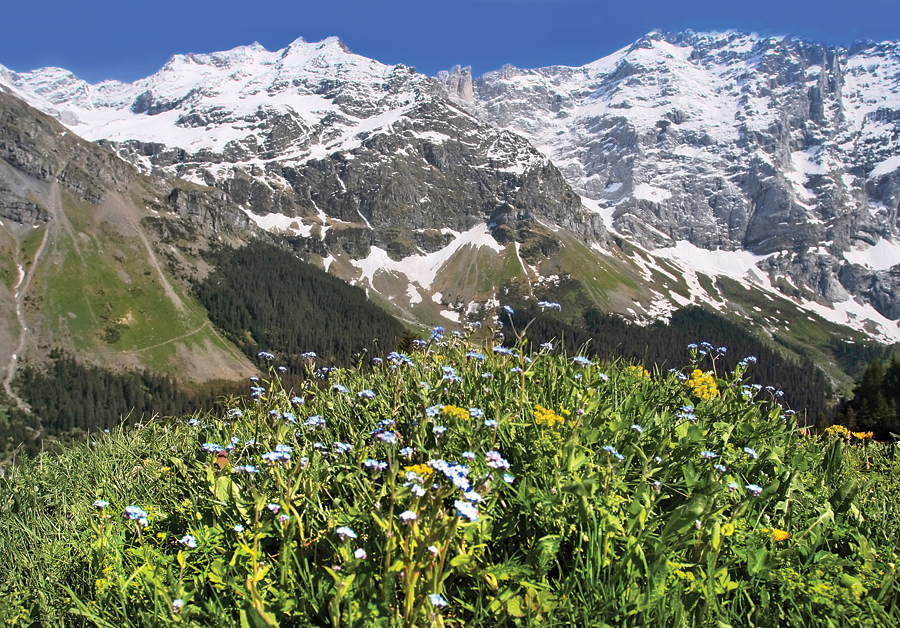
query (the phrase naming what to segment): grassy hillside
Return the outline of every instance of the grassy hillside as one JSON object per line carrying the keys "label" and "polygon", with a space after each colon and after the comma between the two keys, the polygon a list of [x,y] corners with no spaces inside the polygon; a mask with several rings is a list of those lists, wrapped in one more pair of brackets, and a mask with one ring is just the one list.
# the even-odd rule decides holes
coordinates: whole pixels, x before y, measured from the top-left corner
{"label": "grassy hillside", "polygon": [[585,357],[473,343],[467,336],[443,337],[438,330],[409,357],[393,354],[356,369],[333,369],[326,380],[312,377],[296,390],[284,391],[276,370],[226,413],[152,422],[10,468],[0,482],[0,613],[9,625],[177,626],[811,626],[827,617],[830,626],[882,626],[900,623],[896,566],[900,544],[900,484],[896,445],[873,443],[867,435],[838,432],[816,436],[802,432],[776,392],[746,385],[754,360],[741,360],[734,370],[723,368],[721,350],[705,345],[690,349],[676,372],[650,372],[624,362],[598,365]]}

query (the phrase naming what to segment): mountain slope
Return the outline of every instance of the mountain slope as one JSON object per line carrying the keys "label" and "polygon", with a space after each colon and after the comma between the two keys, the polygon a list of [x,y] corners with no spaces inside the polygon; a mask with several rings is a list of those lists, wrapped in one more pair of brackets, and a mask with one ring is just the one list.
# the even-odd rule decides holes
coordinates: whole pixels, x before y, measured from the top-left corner
{"label": "mountain slope", "polygon": [[[0,369],[7,392],[21,357],[39,363],[49,349],[59,349],[107,367],[145,368],[195,381],[244,378],[256,369],[209,325],[205,313],[170,273],[165,257],[161,262],[158,232],[149,228],[154,220],[171,222],[193,230],[190,216],[179,217],[168,203],[185,196],[167,181],[146,178],[112,154],[70,133],[64,126],[8,94],[0,93],[0,243],[4,244],[5,281],[0,289],[9,293],[4,302],[4,323],[0,338]],[[200,204],[190,205],[199,217]]]}

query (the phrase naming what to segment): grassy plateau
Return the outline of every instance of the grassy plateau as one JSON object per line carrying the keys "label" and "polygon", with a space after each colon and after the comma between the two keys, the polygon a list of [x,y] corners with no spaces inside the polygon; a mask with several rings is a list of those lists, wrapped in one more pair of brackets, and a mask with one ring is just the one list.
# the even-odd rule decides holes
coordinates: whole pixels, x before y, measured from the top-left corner
{"label": "grassy plateau", "polygon": [[252,381],[249,396],[231,401],[228,413],[153,420],[95,436],[94,441],[14,464],[0,480],[0,610],[6,626],[211,626],[253,628],[268,626],[884,626],[900,624],[897,566],[900,540],[900,464],[898,446],[840,430],[816,436],[799,427],[777,390],[748,386],[744,380],[756,359],[748,355],[733,372],[723,372],[716,360],[728,349],[700,343],[687,348],[683,369],[652,373],[628,363],[597,364],[583,355],[565,356],[547,344],[534,354],[436,330],[409,353],[368,359],[351,369],[324,369],[315,356],[307,356],[307,377],[300,389],[284,390],[274,356],[270,379]]}

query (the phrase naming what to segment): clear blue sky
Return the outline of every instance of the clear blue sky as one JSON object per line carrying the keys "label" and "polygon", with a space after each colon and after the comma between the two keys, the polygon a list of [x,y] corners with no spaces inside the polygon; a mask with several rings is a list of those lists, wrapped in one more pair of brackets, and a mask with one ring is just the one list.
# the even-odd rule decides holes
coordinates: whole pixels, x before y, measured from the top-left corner
{"label": "clear blue sky", "polygon": [[0,13],[3,27],[0,37],[0,64],[19,72],[49,65],[64,67],[92,83],[111,78],[130,81],[152,74],[175,53],[218,51],[257,41],[274,51],[300,37],[313,42],[335,34],[355,52],[388,63],[403,63],[431,75],[456,64],[471,65],[476,76],[510,63],[519,67],[536,67],[554,64],[581,65],[620,49],[653,29],[738,30],[794,35],[828,44],[847,45],[856,39],[900,40],[900,0],[619,0],[315,0],[258,0],[254,2],[227,0],[8,0]]}

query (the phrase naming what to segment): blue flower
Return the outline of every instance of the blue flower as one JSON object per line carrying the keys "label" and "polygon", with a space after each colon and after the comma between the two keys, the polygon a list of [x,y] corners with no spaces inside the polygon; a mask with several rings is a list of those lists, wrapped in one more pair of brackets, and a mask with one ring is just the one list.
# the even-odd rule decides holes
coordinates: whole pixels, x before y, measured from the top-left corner
{"label": "blue flower", "polygon": [[429,600],[432,606],[439,607],[447,607],[447,602],[441,595],[436,593],[431,593],[433,594],[429,594]]}
{"label": "blue flower", "polygon": [[373,400],[376,395],[374,391],[366,389],[361,391],[357,392],[358,397],[369,400]]}
{"label": "blue flower", "polygon": [[440,340],[443,336],[445,332],[445,328],[442,326],[437,326],[432,329],[431,334],[431,340]]}
{"label": "blue flower", "polygon": [[357,537],[356,533],[350,528],[345,526],[340,526],[335,531],[343,542],[345,540],[348,538],[356,539]]}
{"label": "blue flower", "polygon": [[183,599],[177,598],[179,599],[174,599],[172,603],[172,608],[174,613],[179,613],[182,608],[184,603]]}
{"label": "blue flower", "polygon": [[266,506],[272,513],[277,514],[281,508],[279,504],[275,503],[270,503]]}
{"label": "blue flower", "polygon": [[545,350],[552,351],[554,348],[552,342],[548,342],[540,344],[540,348],[543,349],[547,349]]}
{"label": "blue flower", "polygon": [[333,385],[333,390],[340,393],[345,394],[349,394],[350,390],[345,386],[338,384]]}
{"label": "blue flower", "polygon": [[399,517],[404,524],[409,524],[413,522],[418,518],[416,513],[410,510],[407,510],[400,514]]}
{"label": "blue flower", "polygon": [[324,419],[319,415],[313,415],[308,418],[305,424],[308,426],[319,429],[324,428],[326,423]]}
{"label": "blue flower", "polygon": [[716,464],[714,468],[715,468],[715,470],[722,474],[726,473],[727,469],[724,465],[720,464]]}
{"label": "blue flower", "polygon": [[240,418],[242,416],[242,412],[238,409],[229,409],[227,413],[230,417],[236,418]]}
{"label": "blue flower", "polygon": [[587,358],[583,356],[576,356],[572,359],[574,363],[581,366],[589,366],[593,365],[593,362]]}
{"label": "blue flower", "polygon": [[310,351],[301,354],[301,357],[309,359],[316,358],[317,356],[316,352]]}
{"label": "blue flower", "polygon": [[233,530],[237,533],[242,533],[245,529],[243,525],[242,524],[238,524],[234,526]]}
{"label": "blue flower", "polygon": [[751,493],[750,494],[755,497],[762,493],[763,488],[755,484],[749,484],[744,487]]}
{"label": "blue flower", "polygon": [[265,359],[270,361],[274,359],[274,354],[264,351],[260,351],[257,356],[259,358]]}
{"label": "blue flower", "polygon": [[197,547],[197,542],[195,537],[191,535],[185,535],[178,541],[189,549],[193,549]]}
{"label": "blue flower", "polygon": [[514,482],[514,477],[512,474],[508,473],[504,473],[503,478],[504,482],[511,484]]}
{"label": "blue flower", "polygon": [[384,471],[388,466],[386,462],[380,461],[371,458],[364,460],[363,466],[367,469],[379,473]]}
{"label": "blue flower", "polygon": [[737,483],[732,482],[728,484],[729,490],[729,491],[733,493],[733,492],[737,491],[739,487]]}
{"label": "blue flower", "polygon": [[469,417],[473,419],[479,419],[484,417],[484,413],[481,409],[476,407],[471,407],[473,408],[469,408]]}
{"label": "blue flower", "polygon": [[107,506],[108,506],[108,502],[104,500],[97,500],[93,503],[93,507],[96,509],[101,510]]}
{"label": "blue flower", "polygon": [[547,309],[552,309],[557,311],[561,311],[561,306],[559,303],[546,301],[538,301],[538,305],[542,310]]}
{"label": "blue flower", "polygon": [[432,418],[437,416],[440,414],[442,407],[441,405],[434,405],[426,408],[425,413],[427,417]]}
{"label": "blue flower", "polygon": [[413,448],[409,447],[403,447],[399,452],[400,455],[406,458],[410,458],[413,454],[414,452]]}
{"label": "blue flower", "polygon": [[457,500],[453,503],[456,509],[456,515],[466,518],[470,522],[478,522],[478,512],[476,506],[466,501]]}
{"label": "blue flower", "polygon": [[637,424],[633,424],[630,429],[635,432],[639,434],[642,434],[644,430],[641,426]]}
{"label": "blue flower", "polygon": [[489,419],[484,421],[484,426],[490,429],[495,430],[497,429],[498,425],[497,421],[493,419]]}
{"label": "blue flower", "polygon": [[505,347],[501,346],[497,346],[493,347],[493,353],[497,354],[506,355],[511,355],[512,351],[509,349]]}
{"label": "blue flower", "polygon": [[335,442],[334,446],[336,453],[341,454],[348,453],[353,451],[353,445],[347,443],[339,442]]}
{"label": "blue flower", "polygon": [[717,454],[711,451],[704,451],[700,454],[703,459],[705,459],[710,460],[718,457]]}
{"label": "blue flower", "polygon": [[203,443],[201,446],[202,451],[209,453],[217,453],[223,451],[223,447],[215,443]]}
{"label": "blue flower", "polygon": [[753,449],[748,447],[744,447],[743,450],[748,457],[754,460],[758,459],[758,453],[754,450]]}
{"label": "blue flower", "polygon": [[503,311],[510,315],[514,314],[514,311],[512,307],[508,305],[505,305],[501,307]]}
{"label": "blue flower", "polygon": [[474,359],[480,362],[484,362],[486,360],[486,356],[482,353],[471,350],[466,353],[466,358],[470,359]]}
{"label": "blue flower", "polygon": [[495,451],[490,451],[485,454],[486,465],[495,469],[509,469],[510,465],[508,461],[503,458],[499,452]]}
{"label": "blue flower", "polygon": [[476,453],[470,451],[466,451],[462,453],[462,455],[465,459],[471,462],[472,460],[473,462],[476,457]]}
{"label": "blue flower", "polygon": [[362,548],[357,548],[354,552],[354,557],[359,560],[364,560],[367,558],[367,554],[365,550]]}
{"label": "blue flower", "polygon": [[436,437],[440,437],[445,433],[447,428],[443,426],[436,426],[433,428],[433,432],[435,436]]}

